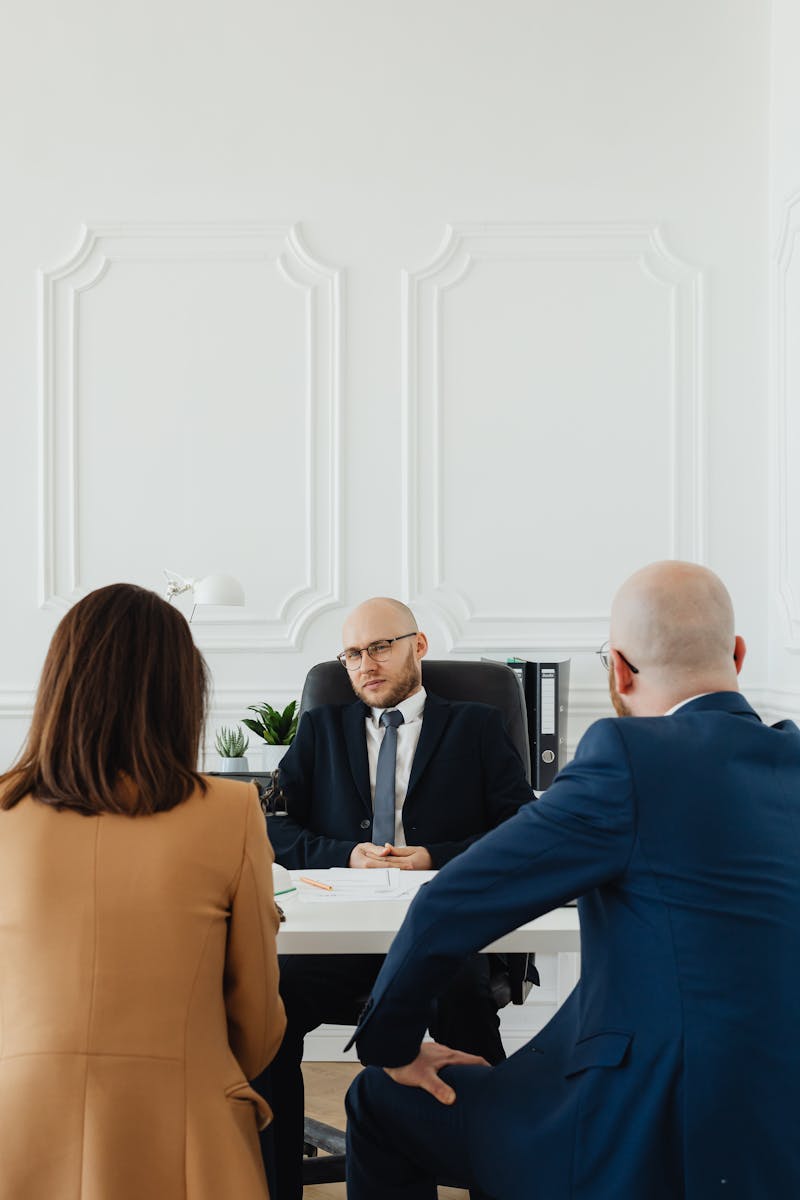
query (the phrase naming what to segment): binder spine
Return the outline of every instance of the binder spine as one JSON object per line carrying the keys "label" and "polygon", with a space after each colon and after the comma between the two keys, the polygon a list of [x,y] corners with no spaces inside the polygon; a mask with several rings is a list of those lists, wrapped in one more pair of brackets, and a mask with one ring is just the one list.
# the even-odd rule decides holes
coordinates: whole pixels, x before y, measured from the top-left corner
{"label": "binder spine", "polygon": [[514,657],[506,660],[506,664],[514,671],[521,687],[526,708],[531,766],[531,785],[536,792],[544,791],[553,781],[566,762],[568,703],[570,661],[540,662]]}
{"label": "binder spine", "polygon": [[561,662],[543,662],[523,661],[522,666],[523,688],[526,702],[531,758],[532,787],[537,791],[544,791],[553,781],[566,760],[567,699],[570,664],[568,660]]}

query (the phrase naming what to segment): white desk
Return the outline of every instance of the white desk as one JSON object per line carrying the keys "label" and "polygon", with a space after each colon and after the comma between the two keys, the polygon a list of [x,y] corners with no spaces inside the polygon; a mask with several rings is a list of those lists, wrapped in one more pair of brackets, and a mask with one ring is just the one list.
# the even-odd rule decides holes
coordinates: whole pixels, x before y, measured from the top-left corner
{"label": "white desk", "polygon": [[[286,921],[281,924],[277,944],[279,954],[306,954],[386,953],[403,920],[410,902],[401,900],[378,902],[338,902],[332,897],[321,902],[304,902],[296,892],[278,897],[278,901],[286,915]],[[496,951],[526,951],[547,953],[575,952],[581,949],[577,908],[558,908],[501,937],[484,949]]]}

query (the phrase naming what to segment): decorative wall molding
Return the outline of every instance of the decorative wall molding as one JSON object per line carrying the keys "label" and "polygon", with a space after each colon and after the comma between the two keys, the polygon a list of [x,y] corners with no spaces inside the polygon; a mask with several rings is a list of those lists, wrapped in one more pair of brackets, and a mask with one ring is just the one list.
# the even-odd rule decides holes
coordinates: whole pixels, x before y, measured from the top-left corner
{"label": "decorative wall molding", "polygon": [[[777,541],[777,587],[779,604],[785,624],[785,649],[792,653],[800,653],[800,598],[792,581],[800,578],[798,547],[800,540],[800,521],[791,500],[789,483],[792,472],[792,452],[791,423],[800,431],[800,391],[796,392],[793,405],[788,389],[788,357],[793,350],[795,355],[796,389],[800,383],[800,337],[796,330],[800,312],[794,314],[794,322],[789,329],[787,293],[790,270],[798,270],[799,259],[795,252],[800,231],[800,190],[787,200],[773,263],[773,359],[772,380],[773,406],[773,453],[775,464],[775,521]],[[800,432],[794,440],[795,449],[800,446]]]}
{"label": "decorative wall molding", "polygon": [[[246,713],[248,705],[266,697],[274,706],[284,706],[299,696],[302,689],[302,685],[295,688],[285,686],[264,688],[242,686],[217,690],[212,697],[208,714],[205,748],[207,754],[213,754],[214,736],[217,724],[239,722]],[[570,689],[568,721],[568,743],[570,756],[586,727],[594,721],[613,715],[609,706],[607,688],[573,684]],[[770,687],[763,685],[745,688],[745,696],[764,721],[772,722],[786,718],[800,721],[800,687]],[[31,721],[36,692],[23,689],[8,689],[0,692],[0,720]]]}
{"label": "decorative wall molding", "polygon": [[297,650],[308,623],[322,611],[341,603],[341,424],[343,273],[312,256],[296,224],[255,224],[111,223],[83,227],[78,246],[66,262],[40,273],[39,567],[39,605],[64,610],[85,592],[81,576],[81,531],[79,524],[80,465],[78,451],[81,370],[80,349],[81,300],[89,290],[100,287],[114,263],[273,262],[286,285],[304,292],[308,383],[304,406],[305,434],[305,474],[297,508],[304,541],[304,577],[289,588],[276,613],[238,614],[212,620],[196,615],[197,642],[203,650],[240,652]]}
{"label": "decorative wall molding", "polygon": [[800,723],[800,687],[762,687],[758,688],[745,688],[745,696],[765,723],[771,724],[784,719],[789,719]]}
{"label": "decorative wall molding", "polygon": [[[293,699],[300,698],[302,683],[295,687],[285,685],[264,687],[241,685],[215,689],[209,705],[204,750],[207,756],[214,754],[214,738],[217,725],[240,721],[246,715],[248,705],[265,699],[275,706],[285,706]],[[586,727],[595,720],[611,715],[607,687],[572,684],[570,688],[568,722],[568,745],[570,755]],[[32,715],[35,697],[34,690],[0,690],[0,720],[21,720],[29,723]],[[800,710],[800,689],[796,696],[798,712]]]}
{"label": "decorative wall molding", "polygon": [[[606,636],[608,613],[591,611],[479,611],[458,582],[444,574],[442,388],[444,328],[443,307],[446,295],[464,283],[479,262],[634,262],[645,278],[668,290],[670,319],[665,335],[670,361],[670,555],[702,562],[706,544],[706,442],[703,275],[699,269],[679,259],[668,247],[661,228],[643,224],[592,224],[488,223],[448,225],[441,247],[431,262],[417,271],[403,271],[403,507],[403,572],[405,591],[411,603],[430,604],[443,621],[451,650],[478,653],[512,649],[571,653],[595,648]],[[420,465],[422,443],[427,435],[432,441],[431,468],[426,477]],[[423,552],[422,524],[432,525],[431,550]]]}
{"label": "decorative wall molding", "polygon": [[35,698],[35,692],[23,689],[0,690],[0,719],[29,721],[32,715]]}
{"label": "decorative wall molding", "polygon": [[8,769],[16,759],[21,749],[32,716],[35,694],[29,690],[17,689],[0,690],[0,724],[4,730],[0,743],[0,773]]}

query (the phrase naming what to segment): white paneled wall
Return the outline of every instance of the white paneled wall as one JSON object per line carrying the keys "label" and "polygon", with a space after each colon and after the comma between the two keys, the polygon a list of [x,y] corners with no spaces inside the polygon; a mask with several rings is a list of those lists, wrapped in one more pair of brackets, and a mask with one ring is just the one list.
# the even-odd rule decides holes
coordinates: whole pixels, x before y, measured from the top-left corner
{"label": "white paneled wall", "polygon": [[[213,622],[198,623],[198,642],[207,651],[296,650],[308,623],[323,609],[340,604],[340,542],[341,272],[327,268],[308,253],[297,228],[277,226],[155,223],[85,228],[77,251],[65,264],[42,273],[41,605],[62,607],[110,579],[147,579],[154,562],[213,562],[215,569],[241,577],[249,601],[244,615],[221,611]],[[247,542],[261,521],[269,525],[271,569],[253,560]],[[109,539],[109,509],[122,536]],[[285,520],[270,520],[274,509],[285,510]]]}
{"label": "white paneled wall", "polygon": [[[190,575],[229,570],[245,583],[247,609],[196,615],[197,640],[210,657],[216,691],[212,725],[241,715],[247,701],[290,699],[311,663],[336,651],[343,611],[364,595],[386,591],[412,600],[436,654],[566,653],[573,656],[570,743],[608,704],[592,650],[604,637],[611,594],[621,577],[645,560],[672,554],[707,560],[729,580],[752,649],[747,684],[768,699],[767,435],[761,398],[766,379],[769,21],[756,0],[663,6],[626,0],[558,6],[524,0],[404,5],[302,0],[291,6],[236,0],[223,19],[214,6],[144,1],[135,25],[94,0],[73,9],[16,10],[1,74],[12,186],[5,190],[1,295],[6,588],[0,593],[0,756],[7,763],[19,745],[44,650],[60,611],[87,588],[121,577],[159,588],[162,565]],[[786,465],[779,584],[791,617],[800,571],[792,549],[793,474]],[[788,233],[776,269],[784,284],[784,327],[792,327],[796,269]],[[792,412],[784,401],[785,453],[792,456]]]}
{"label": "white paneled wall", "polygon": [[[609,597],[617,584],[618,559],[639,562],[668,557],[702,558],[704,547],[704,471],[701,274],[671,255],[657,229],[619,224],[496,223],[450,228],[438,257],[428,266],[406,277],[407,438],[406,489],[408,596],[440,614],[454,651],[593,651],[606,639]],[[627,457],[625,488],[641,497],[636,521],[619,522],[620,489],[607,486],[609,440],[614,430]],[[599,557],[587,578],[585,557],[564,534],[571,530],[586,545],[601,545],[613,529],[615,547],[607,559]],[[526,546],[531,560],[509,571],[509,549]]]}
{"label": "white paneled wall", "polygon": [[[210,727],[242,717],[249,702],[296,697],[309,665],[336,652],[345,609],[370,593],[410,599],[437,655],[570,654],[572,658],[570,745],[610,705],[593,649],[603,640],[616,584],[644,561],[674,555],[707,561],[729,582],[750,653],[743,684],[765,712],[800,711],[800,497],[795,466],[800,445],[800,157],[797,10],[787,1],[727,0],[582,0],[557,6],[543,0],[276,1],[142,0],[134,12],[94,0],[46,1],[8,14],[0,47],[0,121],[3,217],[0,227],[0,411],[3,587],[0,591],[0,765],[10,763],[24,735],[45,647],[63,609],[89,588],[122,578],[160,589],[162,566],[193,577],[220,570],[243,580],[246,609],[197,614],[196,636],[212,668],[215,691]],[[550,962],[537,1008],[512,1019],[541,1023],[569,966]]]}
{"label": "white paneled wall", "polygon": [[771,700],[775,713],[800,716],[800,469],[800,243],[800,85],[791,47],[800,37],[800,13],[795,5],[783,0],[775,0],[772,18],[772,93],[770,230],[771,236],[771,427],[770,460],[772,487],[771,528],[772,548],[771,593],[769,599]]}

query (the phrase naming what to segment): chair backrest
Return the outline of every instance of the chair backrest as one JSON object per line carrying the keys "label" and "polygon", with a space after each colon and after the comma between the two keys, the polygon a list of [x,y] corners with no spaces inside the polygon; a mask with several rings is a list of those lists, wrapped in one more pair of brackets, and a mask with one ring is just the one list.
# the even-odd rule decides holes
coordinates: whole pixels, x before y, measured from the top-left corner
{"label": "chair backrest", "polygon": [[[506,729],[524,765],[526,777],[530,782],[530,755],[526,709],[523,694],[515,672],[505,664],[484,661],[443,660],[426,660],[422,661],[422,679],[425,689],[447,700],[481,702],[497,708],[502,714]],[[354,695],[348,675],[337,660],[329,660],[311,668],[304,683],[299,709],[301,716],[306,710],[326,704],[343,705],[353,703]]]}

